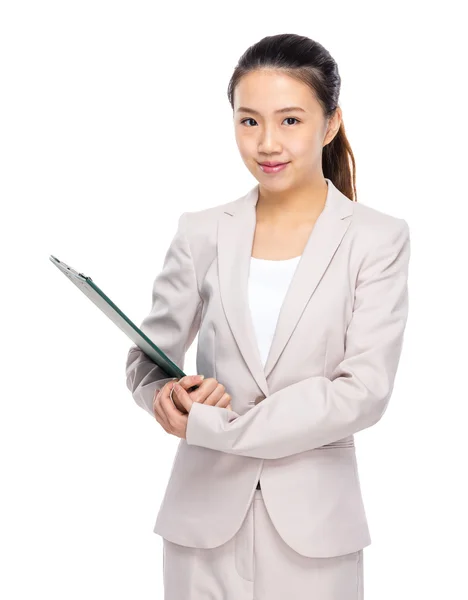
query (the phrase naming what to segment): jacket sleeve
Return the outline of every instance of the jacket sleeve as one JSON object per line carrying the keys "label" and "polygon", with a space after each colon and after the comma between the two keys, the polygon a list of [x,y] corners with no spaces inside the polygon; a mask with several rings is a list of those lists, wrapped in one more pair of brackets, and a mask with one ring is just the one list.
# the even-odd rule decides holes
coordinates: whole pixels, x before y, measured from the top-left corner
{"label": "jacket sleeve", "polygon": [[[152,291],[152,307],[150,313],[143,319],[140,329],[152,340],[183,370],[186,352],[192,343],[199,329],[202,306],[202,301],[199,293],[189,244],[186,234],[186,212],[179,217],[177,230],[166,253],[162,270],[155,278]],[[126,384],[137,404],[155,417],[152,406],[155,392],[163,387],[165,383],[173,380],[137,346],[132,344],[128,352],[126,364]]]}
{"label": "jacket sleeve", "polygon": [[404,219],[398,219],[396,227],[380,237],[377,245],[362,261],[356,283],[353,313],[346,333],[344,358],[329,377],[315,376],[302,380],[273,393],[241,416],[224,408],[194,403],[189,413],[186,437],[186,443],[234,454],[265,459],[277,459],[319,447],[341,439],[373,425],[383,416],[391,395],[401,352],[408,311],[408,272],[410,253],[410,237],[408,225]]}

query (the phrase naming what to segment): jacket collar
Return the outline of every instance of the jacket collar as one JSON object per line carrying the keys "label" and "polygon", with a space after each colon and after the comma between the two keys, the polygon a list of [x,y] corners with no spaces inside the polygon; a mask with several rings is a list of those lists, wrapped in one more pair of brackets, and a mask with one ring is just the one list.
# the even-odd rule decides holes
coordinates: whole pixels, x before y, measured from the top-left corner
{"label": "jacket collar", "polygon": [[283,302],[267,360],[263,368],[248,301],[248,280],[256,223],[256,207],[258,200],[259,184],[255,185],[247,194],[232,204],[229,210],[222,213],[219,222],[217,242],[220,294],[226,317],[240,351],[249,369],[263,393],[268,396],[268,378],[293,332],[307,304],[320,282],[351,221],[348,217],[353,215],[354,203],[337,189],[330,179],[326,178],[328,188],[325,205],[315,223],[297,266]]}

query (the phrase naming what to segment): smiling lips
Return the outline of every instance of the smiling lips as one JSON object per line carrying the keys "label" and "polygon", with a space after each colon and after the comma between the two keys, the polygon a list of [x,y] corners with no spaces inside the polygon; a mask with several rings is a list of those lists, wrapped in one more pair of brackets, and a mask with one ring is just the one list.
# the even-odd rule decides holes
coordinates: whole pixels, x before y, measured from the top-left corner
{"label": "smiling lips", "polygon": [[275,173],[280,171],[284,169],[289,163],[289,162],[284,163],[274,162],[266,161],[268,162],[259,163],[259,165],[262,170],[263,171],[267,173]]}

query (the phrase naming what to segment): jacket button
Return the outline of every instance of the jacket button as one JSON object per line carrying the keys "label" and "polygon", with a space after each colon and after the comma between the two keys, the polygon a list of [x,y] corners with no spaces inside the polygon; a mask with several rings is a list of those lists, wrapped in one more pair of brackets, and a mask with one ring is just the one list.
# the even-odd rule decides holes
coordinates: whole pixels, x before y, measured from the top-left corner
{"label": "jacket button", "polygon": [[258,404],[260,402],[265,399],[265,395],[260,395],[253,400],[249,402],[249,404],[254,405]]}

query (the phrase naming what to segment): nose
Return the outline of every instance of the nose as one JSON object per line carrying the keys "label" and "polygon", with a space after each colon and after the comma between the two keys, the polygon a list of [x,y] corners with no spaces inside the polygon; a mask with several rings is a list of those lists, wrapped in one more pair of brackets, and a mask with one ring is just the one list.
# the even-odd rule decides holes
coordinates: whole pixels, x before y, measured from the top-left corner
{"label": "nose", "polygon": [[275,153],[279,154],[283,151],[273,127],[265,127],[263,134],[261,134],[258,145],[258,151],[260,155],[262,154],[269,155]]}

